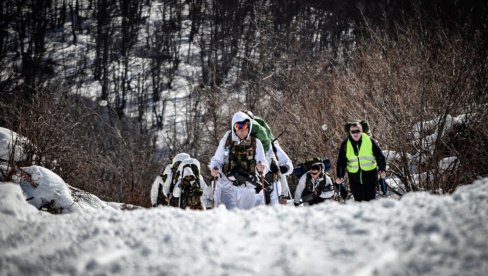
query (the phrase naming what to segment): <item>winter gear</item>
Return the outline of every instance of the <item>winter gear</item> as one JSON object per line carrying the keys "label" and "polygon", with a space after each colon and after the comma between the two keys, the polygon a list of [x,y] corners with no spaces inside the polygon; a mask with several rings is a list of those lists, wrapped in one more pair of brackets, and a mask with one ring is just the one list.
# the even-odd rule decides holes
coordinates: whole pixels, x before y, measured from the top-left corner
{"label": "winter gear", "polygon": [[[175,186],[172,196],[172,200],[175,207],[186,208],[197,210],[203,210],[207,209],[212,208],[212,194],[213,192],[212,187],[207,186],[204,180],[201,176],[197,177],[185,177],[181,178]],[[189,168],[187,168],[186,173],[190,176],[194,175]]]}
{"label": "winter gear", "polygon": [[[385,170],[386,164],[385,158],[375,141],[370,138],[367,134],[363,133],[358,141],[354,141],[349,135],[343,142],[340,148],[336,166],[337,170],[337,178],[343,178],[347,170],[349,180],[350,188],[355,200],[358,201],[366,200],[367,201],[375,198],[376,194],[377,180],[378,182],[376,166],[381,170]],[[373,161],[371,157],[375,158],[373,163]],[[376,161],[376,165],[371,165],[375,163]]]}
{"label": "winter gear", "polygon": [[369,135],[370,135],[369,128],[369,124],[367,120],[361,120],[360,123],[362,127],[363,132]]}
{"label": "winter gear", "polygon": [[346,188],[343,183],[339,183],[341,184],[334,184],[335,188],[336,189],[343,200],[346,200],[348,193],[347,189]]}
{"label": "winter gear", "polygon": [[[276,158],[280,167],[280,174],[278,174],[278,178],[276,181],[280,183],[279,195],[288,197],[292,198],[289,187],[287,177],[285,177],[293,172],[293,164],[291,160],[281,147],[277,141],[274,141],[271,148],[267,153],[267,160],[270,162],[271,159]],[[282,168],[287,168],[287,171],[282,170]],[[273,197],[271,200],[273,205]]]}
{"label": "winter gear", "polygon": [[180,180],[177,184],[173,193],[173,197],[178,199],[178,207],[185,209],[187,208],[195,210],[206,210],[201,200],[201,196],[203,195],[203,190],[199,183],[194,180],[193,172],[192,174],[191,169],[187,168],[190,174],[187,176],[193,176],[193,178],[189,178],[185,177]]}
{"label": "winter gear", "polygon": [[252,120],[253,129],[252,130],[252,135],[256,136],[261,142],[263,145],[264,150],[266,153],[270,150],[272,142],[274,139],[271,129],[267,123],[261,118],[257,116],[254,116]]}
{"label": "winter gear", "polygon": [[296,189],[295,194],[294,202],[299,204],[301,200],[310,204],[315,204],[323,201],[316,199],[317,198],[327,199],[332,197],[334,194],[331,178],[326,174],[322,173],[315,179],[312,178],[309,171],[300,178],[300,179]]}
{"label": "winter gear", "polygon": [[280,171],[282,174],[286,174],[287,173],[289,169],[288,166],[284,165],[279,167]]}
{"label": "winter gear", "polygon": [[[289,192],[288,181],[287,183],[286,175],[290,174],[293,169],[293,165],[290,158],[288,156],[279,145],[271,130],[271,129],[264,119],[254,115],[251,111],[244,111],[252,120],[252,135],[261,141],[263,147],[266,154],[266,158],[269,164],[272,164],[272,160],[277,161],[277,166],[281,166],[285,165],[288,166],[288,170],[283,170],[280,175],[274,164],[272,168],[270,168],[276,176],[277,175],[276,179],[271,182],[269,182],[271,187],[274,186],[274,182],[277,182],[281,187],[280,192],[288,196]],[[270,194],[270,201],[273,202],[274,192]],[[275,188],[274,191],[278,191]]]}
{"label": "winter gear", "polygon": [[380,191],[381,191],[383,196],[386,196],[387,194],[387,184],[385,179],[384,178],[380,178],[379,183],[380,187]]}
{"label": "winter gear", "polygon": [[168,178],[172,177],[172,175],[171,168],[172,168],[171,164],[168,164],[161,172],[159,176],[158,175],[152,185],[151,192],[151,203],[153,207],[155,207],[159,205],[168,205],[168,200],[166,197],[166,193],[164,193],[164,184],[167,180]]}
{"label": "winter gear", "polygon": [[[194,208],[187,204],[186,198],[180,198],[181,191],[181,187],[177,187],[181,182],[185,176],[193,176],[192,182],[193,181],[201,188],[202,192],[202,196],[194,196],[199,198],[199,200],[204,207],[212,208],[212,199],[213,193],[212,188],[208,187],[203,178],[200,174],[200,163],[197,159],[189,157],[183,160],[179,159],[173,159],[176,161],[172,168],[176,172],[164,183],[163,190],[169,199],[170,197],[171,199],[168,205],[176,207],[181,207],[183,203],[183,208],[189,207]],[[173,185],[171,182],[176,179]],[[176,169],[173,168],[176,166]]]}
{"label": "winter gear", "polygon": [[173,192],[174,186],[179,179],[180,177],[180,173],[178,172],[178,168],[181,162],[186,159],[191,158],[189,154],[185,153],[180,153],[176,155],[175,156],[172,160],[170,171],[168,174],[167,178],[164,182],[163,187],[163,192],[165,196],[169,196]]}
{"label": "winter gear", "polygon": [[344,200],[346,199],[348,194],[347,190],[343,184],[339,184],[339,192],[342,199]]}
{"label": "winter gear", "polygon": [[225,148],[226,154],[226,158],[223,169],[224,174],[228,175],[233,174],[238,170],[247,172],[247,174],[253,174],[256,169],[256,160],[252,158],[255,154],[256,146],[256,139],[253,135],[249,140],[242,141],[238,144],[234,144],[230,135],[228,135],[226,141]]}
{"label": "winter gear", "polygon": [[260,193],[263,189],[263,185],[258,184],[256,185],[255,186],[255,192],[256,194]]}
{"label": "winter gear", "polygon": [[345,124],[344,129],[345,132],[348,133],[349,133],[351,126],[355,126],[360,125],[362,129],[363,132],[369,135],[370,135],[369,128],[369,124],[367,120],[359,120],[357,121],[349,122]]}
{"label": "winter gear", "polygon": [[249,179],[256,179],[256,164],[261,163],[264,167],[263,174],[267,173],[268,168],[268,164],[265,158],[262,142],[249,134],[245,139],[240,139],[235,133],[233,129],[236,122],[250,121],[249,128],[251,133],[254,127],[253,122],[249,116],[242,112],[238,112],[233,115],[231,125],[232,131],[228,131],[219,142],[219,145],[210,163],[210,168],[217,168],[222,172],[219,176],[215,190],[214,197],[214,205],[215,207],[222,203],[229,209],[239,208],[240,209],[248,209],[254,207],[256,202],[255,182]]}
{"label": "winter gear", "polygon": [[322,172],[326,172],[331,168],[331,164],[329,159],[322,159],[318,157],[313,157],[315,158],[310,159],[298,164],[293,170],[293,174],[294,174],[297,181],[306,173],[312,168],[312,165],[320,165],[321,167],[320,171],[321,170]]}
{"label": "winter gear", "polygon": [[246,120],[247,121],[240,122],[236,122],[234,125],[234,130],[238,130],[242,129],[246,130],[249,129],[250,122]]}
{"label": "winter gear", "polygon": [[275,162],[272,162],[270,165],[270,171],[275,174],[277,174],[280,170],[278,166]]}
{"label": "winter gear", "polygon": [[189,154],[185,153],[180,153],[176,155],[175,156],[172,160],[172,165],[174,165],[178,162],[180,162],[186,159],[191,158],[191,156]]}
{"label": "winter gear", "polygon": [[359,166],[364,171],[368,171],[375,170],[377,166],[376,159],[373,154],[372,143],[370,137],[366,134],[363,133],[361,136],[362,143],[358,150],[354,150],[352,144],[351,139],[348,139],[346,151],[346,156],[348,160],[347,165],[347,170],[351,173],[355,173],[359,171]]}

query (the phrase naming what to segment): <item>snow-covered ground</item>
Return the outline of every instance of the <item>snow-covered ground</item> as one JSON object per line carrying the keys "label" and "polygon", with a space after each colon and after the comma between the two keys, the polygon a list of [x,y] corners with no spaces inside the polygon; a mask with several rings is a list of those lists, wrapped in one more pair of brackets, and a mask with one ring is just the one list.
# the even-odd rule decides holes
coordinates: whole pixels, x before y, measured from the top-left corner
{"label": "snow-covered ground", "polygon": [[0,183],[0,275],[190,275],[488,275],[488,242],[486,238],[488,231],[488,178],[460,188],[451,196],[436,196],[425,193],[409,193],[400,200],[382,199],[367,203],[354,203],[340,204],[332,202],[312,207],[297,208],[288,206],[261,207],[246,211],[229,211],[222,209],[203,212],[182,210],[165,207],[124,211],[108,208],[102,210],[53,215],[38,210],[27,203],[19,185],[10,183]]}

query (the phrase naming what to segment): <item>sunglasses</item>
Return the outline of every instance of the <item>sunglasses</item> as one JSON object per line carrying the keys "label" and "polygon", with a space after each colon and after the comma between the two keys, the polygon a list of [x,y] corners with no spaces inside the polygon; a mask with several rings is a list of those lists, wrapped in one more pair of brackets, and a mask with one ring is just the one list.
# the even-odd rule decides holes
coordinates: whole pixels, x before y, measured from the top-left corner
{"label": "sunglasses", "polygon": [[249,122],[245,121],[243,122],[236,122],[234,125],[234,129],[236,130],[240,130],[242,129],[247,130],[249,126]]}
{"label": "sunglasses", "polygon": [[361,130],[351,130],[350,133],[352,134],[356,134],[361,133]]}

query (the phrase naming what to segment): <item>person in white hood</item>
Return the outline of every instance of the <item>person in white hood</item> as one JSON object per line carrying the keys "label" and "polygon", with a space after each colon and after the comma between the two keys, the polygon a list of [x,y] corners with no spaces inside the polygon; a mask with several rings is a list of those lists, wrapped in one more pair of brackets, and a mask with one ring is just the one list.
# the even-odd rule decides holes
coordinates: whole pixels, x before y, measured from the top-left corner
{"label": "person in white hood", "polygon": [[207,200],[205,190],[207,190],[207,186],[205,182],[198,181],[197,178],[190,167],[185,167],[183,170],[182,176],[175,186],[173,192],[173,198],[178,199],[178,207],[184,209],[188,208],[194,210],[206,210],[205,204]]}
{"label": "person in white hood", "polygon": [[166,196],[163,191],[163,186],[167,179],[172,176],[172,170],[171,172],[172,164],[168,164],[160,174],[156,178],[152,185],[151,190],[151,203],[153,207],[157,207],[159,205],[165,206],[168,205],[168,200]]}
{"label": "person in white hood", "polygon": [[162,189],[163,192],[166,197],[170,207],[171,206],[176,207],[178,203],[174,200],[172,200],[172,195],[174,187],[176,183],[181,176],[177,176],[177,171],[182,161],[186,159],[191,158],[189,154],[185,153],[178,153],[172,160],[171,166],[171,170],[168,174],[167,178],[164,182]]}
{"label": "person in white hood", "polygon": [[221,203],[225,205],[227,209],[250,209],[256,205],[256,198],[255,194],[260,192],[262,188],[262,184],[260,180],[268,170],[268,164],[261,141],[250,135],[252,127],[252,120],[248,115],[243,112],[238,112],[233,115],[231,126],[231,131],[227,131],[221,140],[217,149],[210,163],[211,173],[213,177],[218,179],[215,184],[214,205],[216,208]]}

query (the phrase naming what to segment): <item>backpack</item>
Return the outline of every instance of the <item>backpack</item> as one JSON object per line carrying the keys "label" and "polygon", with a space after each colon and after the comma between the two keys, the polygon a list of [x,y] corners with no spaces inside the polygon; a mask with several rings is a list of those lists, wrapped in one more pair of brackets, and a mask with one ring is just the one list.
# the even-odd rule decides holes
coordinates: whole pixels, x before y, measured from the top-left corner
{"label": "backpack", "polygon": [[261,141],[264,149],[265,154],[269,149],[271,144],[274,139],[271,129],[267,123],[262,118],[255,116],[254,116],[252,120],[252,126],[251,135],[253,135]]}
{"label": "backpack", "polygon": [[369,124],[367,120],[359,120],[361,121],[350,122],[346,123],[344,127],[344,131],[347,133],[349,133],[350,126],[354,124],[360,124],[363,130],[363,132],[369,135],[370,135],[369,128]]}

